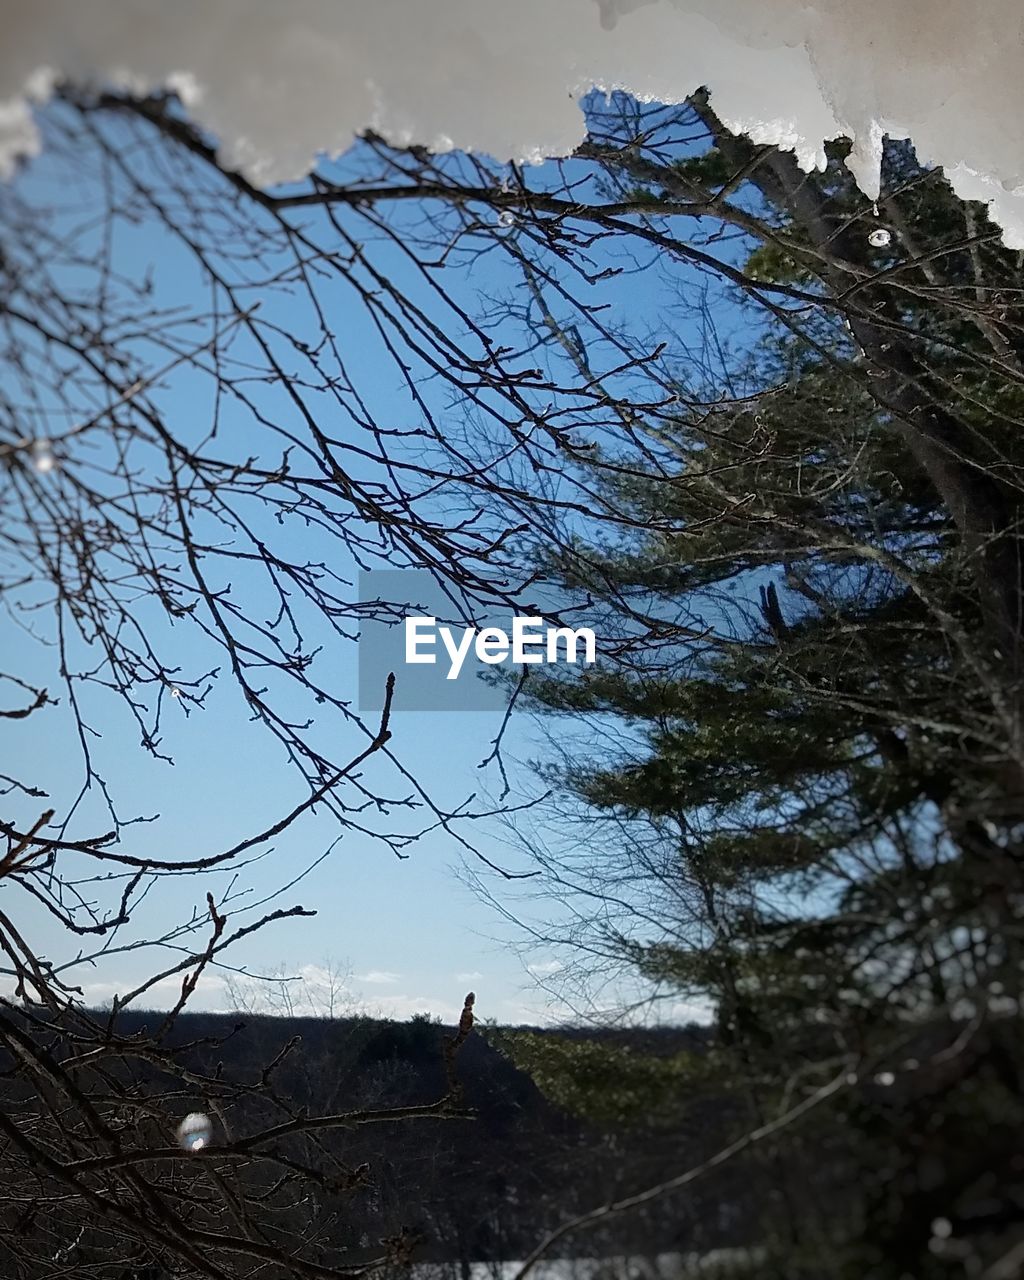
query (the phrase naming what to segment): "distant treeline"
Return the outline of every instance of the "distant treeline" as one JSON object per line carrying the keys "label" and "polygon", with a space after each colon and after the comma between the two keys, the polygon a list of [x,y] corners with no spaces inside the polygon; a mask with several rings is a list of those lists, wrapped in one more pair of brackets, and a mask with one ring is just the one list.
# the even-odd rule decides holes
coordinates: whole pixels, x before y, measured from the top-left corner
{"label": "distant treeline", "polygon": [[[657,1116],[611,1125],[596,1122],[555,1103],[493,1043],[502,1037],[485,1028],[470,1035],[457,1058],[460,1101],[474,1113],[471,1119],[440,1118],[353,1128],[324,1139],[339,1170],[347,1171],[349,1186],[319,1188],[300,1210],[319,1219],[335,1244],[374,1256],[381,1242],[406,1232],[416,1238],[416,1259],[448,1263],[465,1277],[471,1262],[522,1258],[547,1232],[570,1216],[657,1181],[716,1149],[722,1138],[728,1100],[701,1100],[690,1123],[665,1125]],[[421,1016],[402,1023],[357,1017],[330,1020],[210,1013],[180,1014],[164,1041],[198,1078],[258,1082],[271,1063],[275,1094],[297,1112],[315,1115],[428,1104],[446,1094],[443,1041],[453,1030]],[[700,1250],[745,1242],[743,1201],[748,1192],[721,1178],[687,1196],[684,1206],[658,1204],[650,1214],[617,1218],[579,1243],[567,1241],[566,1254],[584,1250],[589,1256]],[[200,1084],[191,1095],[156,1070],[140,1091],[174,1091],[161,1100],[164,1112],[210,1111],[220,1143],[227,1144],[282,1119],[255,1087],[250,1101],[233,1107],[228,1135]],[[703,1054],[708,1036],[700,1027],[612,1031],[531,1029],[530,1035],[586,1042],[666,1057]],[[124,1041],[153,1035],[163,1019],[160,1013],[121,1011],[111,1028]],[[48,1050],[58,1058],[64,1053],[59,1025],[45,1021]],[[9,1070],[0,1089],[17,1102],[17,1072]],[[41,1035],[37,1010],[33,1035]]]}

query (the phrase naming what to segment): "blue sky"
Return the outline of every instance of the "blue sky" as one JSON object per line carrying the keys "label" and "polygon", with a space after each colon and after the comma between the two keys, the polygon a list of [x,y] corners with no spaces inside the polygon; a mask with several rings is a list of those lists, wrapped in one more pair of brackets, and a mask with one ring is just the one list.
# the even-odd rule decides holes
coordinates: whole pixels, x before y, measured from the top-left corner
{"label": "blue sky", "polygon": [[[401,860],[372,839],[350,831],[322,858],[339,833],[327,813],[302,818],[275,841],[273,853],[245,868],[228,904],[233,924],[246,923],[260,913],[259,903],[296,876],[300,881],[270,905],[315,907],[316,917],[281,921],[239,945],[225,958],[235,968],[254,973],[304,975],[316,988],[325,966],[344,971],[351,1002],[395,1017],[423,1011],[452,1018],[470,986],[477,991],[479,1015],[507,1022],[559,1019],[573,1014],[553,991],[562,959],[553,947],[529,947],[527,938],[477,897],[458,872],[475,861],[443,830],[424,835]],[[202,710],[165,700],[163,748],[175,764],[155,761],[140,748],[136,728],[114,700],[98,699],[89,719],[103,732],[92,747],[123,813],[160,819],[132,829],[136,846],[164,858],[212,853],[269,824],[303,798],[302,781],[290,771],[279,745],[250,721],[235,688],[222,680]],[[476,794],[478,807],[489,808],[502,783],[494,765],[479,769],[499,724],[494,712],[406,712],[399,707],[392,722],[393,748],[422,785],[449,811]],[[71,803],[81,783],[81,765],[66,704],[20,722],[0,720],[0,748],[26,778],[43,780],[59,813]],[[113,256],[119,271],[134,279],[150,274],[160,302],[194,310],[206,305],[202,278],[152,218],[121,228]],[[340,311],[334,324],[344,338],[345,356],[372,391],[377,419],[410,422],[409,395],[340,290],[324,290]],[[234,872],[204,878],[180,877],[162,882],[138,912],[136,933],[152,935],[199,910],[208,887],[222,893]],[[90,1002],[100,1003],[185,953],[168,949],[156,957],[146,953],[113,954],[73,974]],[[652,269],[630,275],[610,294],[618,319],[640,327],[669,305],[661,273]],[[202,424],[211,412],[210,391],[194,374],[177,370],[154,395],[170,422]],[[545,754],[544,738],[529,719],[515,716],[504,743],[515,796],[538,789],[526,760]],[[52,653],[3,620],[0,634],[9,666],[53,689]],[[456,275],[453,286],[471,309],[507,285],[507,269],[491,254]],[[212,665],[207,645],[187,626],[168,627],[162,616],[157,626],[186,679]],[[510,846],[499,822],[486,819],[460,828],[485,856],[512,870],[526,869],[526,858]],[[256,288],[248,295],[275,324],[301,334],[310,317],[283,294]],[[320,663],[330,665],[332,686],[342,697],[356,697],[356,650],[330,639]],[[24,923],[41,953],[54,961],[74,956],[56,925],[38,911]],[[20,179],[29,195],[59,192],[65,176],[45,155]],[[220,448],[253,449],[244,415],[224,414]],[[197,1000],[211,1007],[225,1007],[224,974],[211,973]],[[101,807],[93,794],[80,810],[79,821],[104,829]],[[142,1004],[174,1000],[177,978],[150,992]],[[379,249],[383,270],[408,273],[395,250]],[[281,398],[268,388],[261,401],[272,413]],[[315,732],[341,733],[338,721],[325,721]]]}

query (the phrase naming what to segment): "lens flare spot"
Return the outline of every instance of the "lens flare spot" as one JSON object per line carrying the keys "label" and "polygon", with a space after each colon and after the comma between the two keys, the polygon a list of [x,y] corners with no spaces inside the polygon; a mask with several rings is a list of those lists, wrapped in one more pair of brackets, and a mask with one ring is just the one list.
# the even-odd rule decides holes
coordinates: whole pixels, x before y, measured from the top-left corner
{"label": "lens flare spot", "polygon": [[206,1147],[212,1138],[213,1128],[210,1118],[202,1113],[189,1113],[178,1126],[177,1135],[179,1144],[185,1151],[196,1152]]}
{"label": "lens flare spot", "polygon": [[32,446],[32,463],[36,471],[42,474],[47,474],[53,471],[56,465],[56,461],[51,449],[49,441],[45,439],[37,439]]}

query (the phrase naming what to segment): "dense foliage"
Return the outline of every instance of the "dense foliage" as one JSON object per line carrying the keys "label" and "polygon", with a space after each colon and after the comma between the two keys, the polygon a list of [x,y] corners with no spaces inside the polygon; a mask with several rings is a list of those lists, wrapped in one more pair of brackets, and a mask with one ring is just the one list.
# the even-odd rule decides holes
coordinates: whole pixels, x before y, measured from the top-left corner
{"label": "dense foliage", "polygon": [[[609,176],[635,181],[650,208],[673,198],[737,203],[730,220],[744,229],[741,272],[795,290],[754,349],[735,356],[735,381],[756,394],[663,428],[657,461],[614,476],[607,453],[594,459],[595,480],[635,517],[635,528],[553,553],[544,567],[631,623],[619,647],[580,679],[530,679],[536,705],[584,721],[551,777],[579,802],[573,814],[604,834],[541,857],[553,892],[576,903],[575,941],[637,970],[660,993],[710,1002],[717,1036],[696,1074],[745,1100],[735,1133],[756,1130],[820,1088],[823,1100],[744,1159],[773,1168],[775,1193],[758,1214],[782,1275],[888,1277],[976,1274],[1018,1237],[1024,1218],[1021,1055],[1022,895],[1021,615],[1022,347],[1014,328],[1022,282],[1020,257],[999,247],[981,211],[960,205],[939,173],[919,167],[907,146],[890,146],[876,230],[835,148],[827,172],[810,176],[726,133],[698,96],[713,148],[695,159],[643,158],[657,141],[602,150]],[[579,1097],[593,1051],[573,1050],[541,1053],[556,1095],[572,1089],[588,1111],[630,1095],[633,1105],[677,1124],[701,1094],[692,1062],[605,1059],[614,1087]]]}

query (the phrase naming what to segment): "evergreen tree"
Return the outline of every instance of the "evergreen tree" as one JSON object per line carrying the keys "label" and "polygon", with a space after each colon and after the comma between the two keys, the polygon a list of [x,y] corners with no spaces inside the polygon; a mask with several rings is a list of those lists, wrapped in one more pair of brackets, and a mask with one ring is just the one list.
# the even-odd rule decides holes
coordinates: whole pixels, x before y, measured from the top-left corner
{"label": "evergreen tree", "polygon": [[[594,485],[634,518],[635,531],[554,554],[544,569],[623,619],[617,645],[590,674],[529,679],[534,704],[553,714],[611,714],[618,744],[626,726],[634,748],[599,746],[554,773],[595,818],[632,833],[605,862],[583,845],[575,865],[546,864],[559,892],[585,867],[588,903],[644,899],[643,924],[622,928],[600,904],[583,924],[596,951],[612,953],[663,989],[712,1003],[715,1043],[699,1061],[608,1061],[620,1082],[615,1093],[672,1126],[709,1084],[746,1101],[735,1117],[737,1132],[755,1131],[821,1090],[822,1105],[738,1158],[770,1177],[758,1224],[782,1275],[899,1277],[981,1273],[1024,1229],[1020,988],[1024,814],[1021,742],[1021,350],[1006,316],[1023,283],[1018,256],[997,245],[980,209],[958,203],[940,173],[921,168],[904,145],[887,149],[881,234],[865,235],[840,147],[822,176],[801,175],[791,159],[727,134],[699,94],[692,105],[708,126],[714,146],[699,157],[656,164],[627,147],[589,150],[640,202],[735,200],[731,218],[746,229],[744,273],[822,299],[815,316],[795,296],[743,373],[766,393],[662,430],[664,453],[641,473],[616,474],[607,453],[593,457]],[[522,1041],[515,1050],[565,1096],[595,1069],[574,1053]],[[676,1081],[675,1106],[664,1106],[665,1084]]]}

